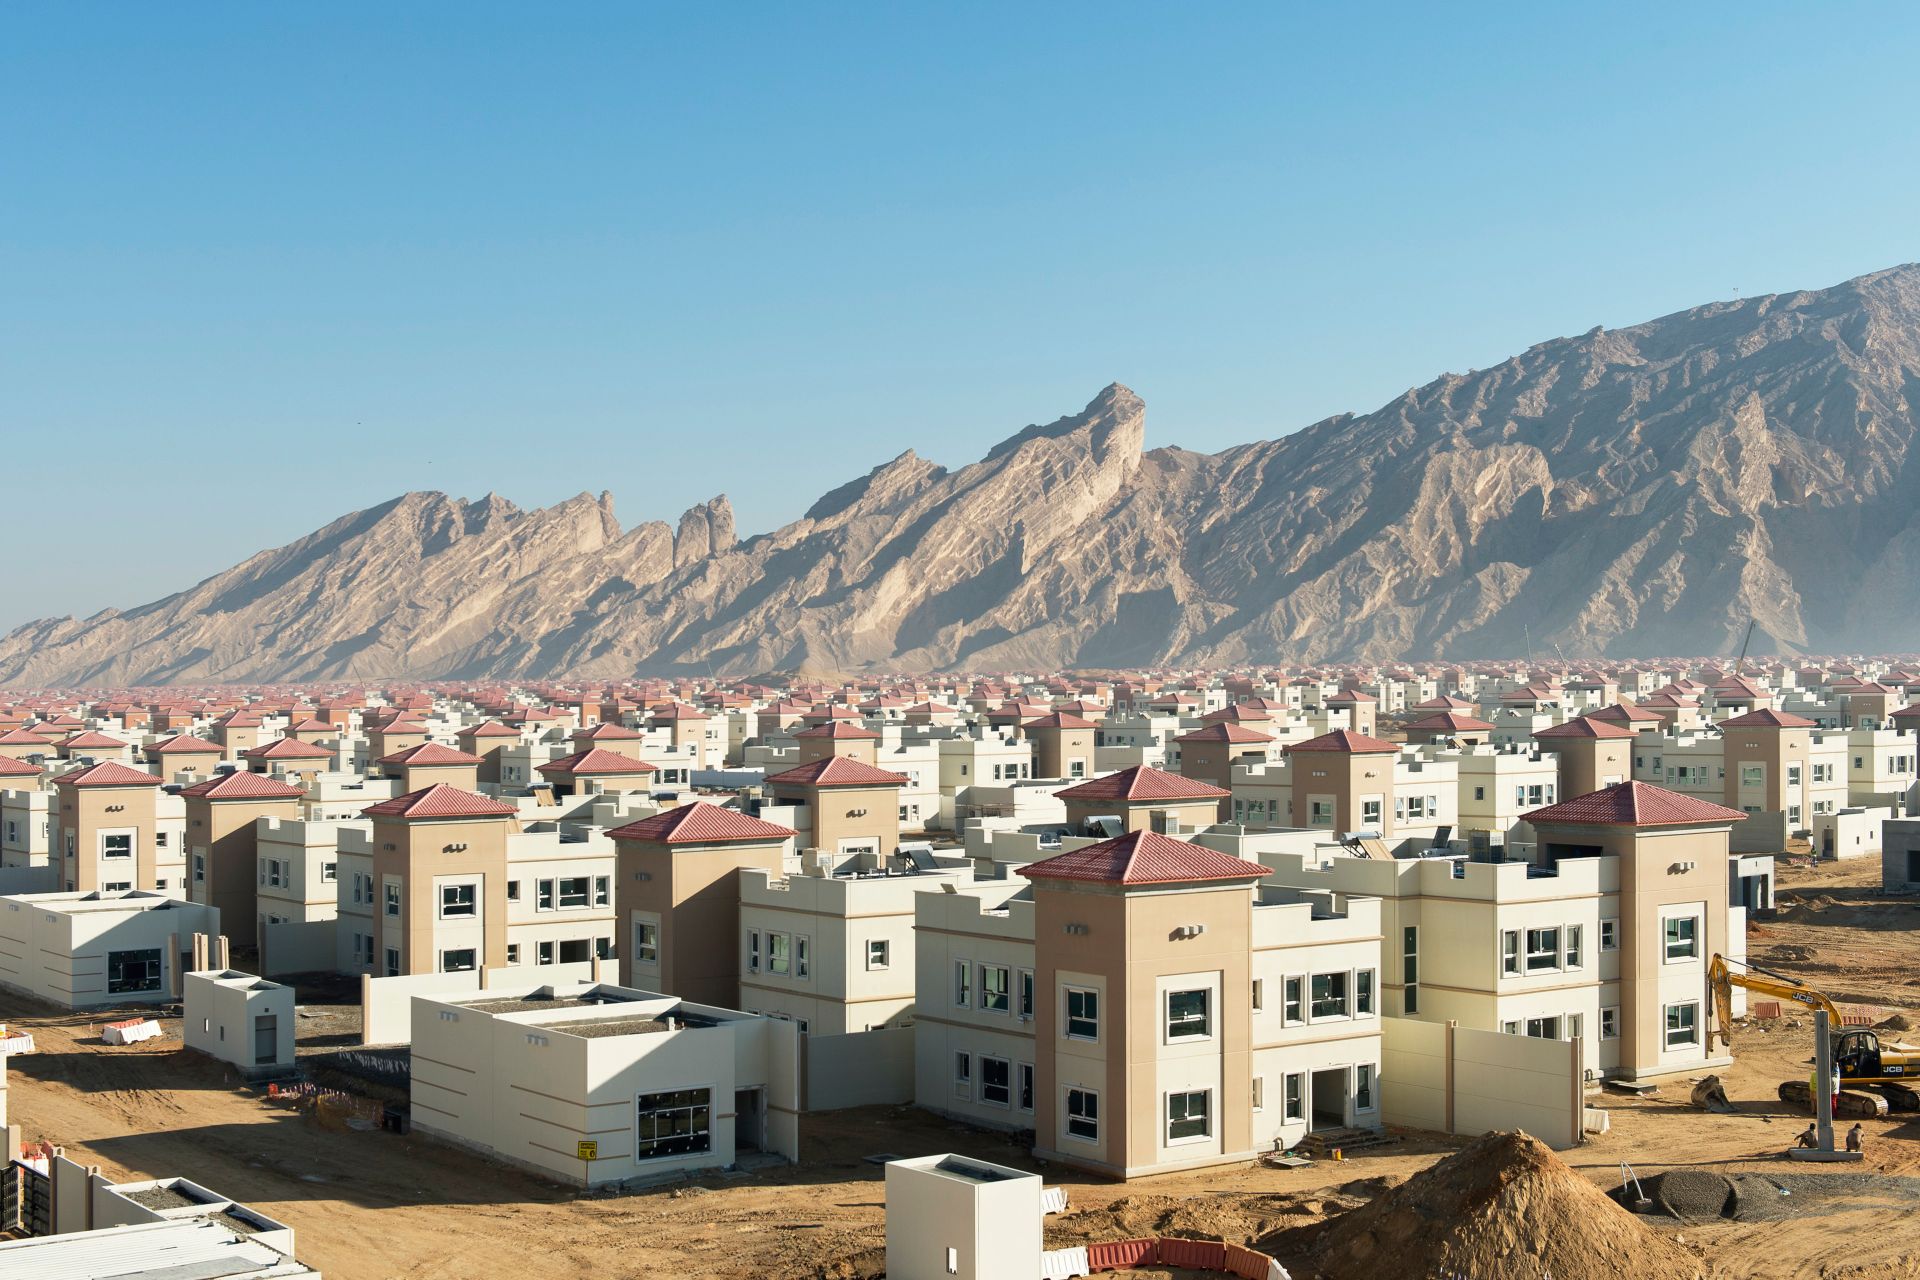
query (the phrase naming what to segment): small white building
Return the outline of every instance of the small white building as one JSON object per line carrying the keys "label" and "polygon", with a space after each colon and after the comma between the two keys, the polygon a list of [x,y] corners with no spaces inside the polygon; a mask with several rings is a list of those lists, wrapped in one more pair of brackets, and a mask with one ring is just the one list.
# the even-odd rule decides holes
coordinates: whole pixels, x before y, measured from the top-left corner
{"label": "small white building", "polygon": [[733,1165],[741,1153],[759,1151],[797,1160],[800,1095],[799,1035],[794,1023],[679,1000],[673,997],[603,983],[497,989],[448,997],[416,996],[412,1005],[412,1123],[416,1130],[577,1185],[595,1185]]}
{"label": "small white building", "polygon": [[941,1154],[886,1163],[886,1275],[892,1280],[1039,1280],[1042,1244],[1042,1179],[1035,1174],[969,1157]]}
{"label": "small white building", "polygon": [[231,1064],[247,1079],[261,1079],[287,1074],[293,1070],[295,1049],[295,989],[237,970],[208,970],[185,974],[183,997],[183,1037],[186,1047]]}
{"label": "small white building", "polygon": [[0,986],[67,1008],[162,1002],[175,998],[195,933],[219,936],[219,910],[146,890],[33,894],[0,897]]}

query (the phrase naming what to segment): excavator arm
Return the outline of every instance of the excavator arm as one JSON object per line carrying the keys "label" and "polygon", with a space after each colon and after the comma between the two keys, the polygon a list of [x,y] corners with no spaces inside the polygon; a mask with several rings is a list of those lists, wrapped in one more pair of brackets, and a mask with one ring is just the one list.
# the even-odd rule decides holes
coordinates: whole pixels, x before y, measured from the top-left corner
{"label": "excavator arm", "polygon": [[1835,1031],[1842,1024],[1838,1009],[1826,995],[1790,977],[1747,966],[1747,971],[1736,971],[1724,956],[1716,954],[1711,959],[1708,975],[1716,1025],[1713,1033],[1723,1045],[1730,1044],[1731,1014],[1731,988],[1737,986],[1752,991],[1794,1002],[1813,1010],[1825,1010]]}

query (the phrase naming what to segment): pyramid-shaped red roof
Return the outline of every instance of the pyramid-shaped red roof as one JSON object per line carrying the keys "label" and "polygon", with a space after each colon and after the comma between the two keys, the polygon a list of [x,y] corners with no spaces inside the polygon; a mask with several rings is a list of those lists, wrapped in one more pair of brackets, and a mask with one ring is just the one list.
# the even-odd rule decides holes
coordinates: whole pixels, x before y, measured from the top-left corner
{"label": "pyramid-shaped red roof", "polygon": [[1397,744],[1346,729],[1340,729],[1288,746],[1288,752],[1359,754],[1396,754],[1401,750]]}
{"label": "pyramid-shaped red roof", "polygon": [[568,776],[600,774],[605,775],[640,774],[658,771],[657,767],[645,761],[603,748],[591,747],[571,754],[538,767],[539,773]]}
{"label": "pyramid-shaped red roof", "polygon": [[0,733],[0,745],[53,746],[53,739],[23,728]]}
{"label": "pyramid-shaped red roof", "polygon": [[1213,799],[1229,796],[1231,792],[1203,782],[1143,765],[1137,765],[1124,770],[1072,786],[1055,793],[1059,798],[1083,802],[1094,801],[1138,802]]}
{"label": "pyramid-shaped red roof", "polygon": [[458,731],[457,736],[508,738],[518,739],[521,735],[519,731],[491,719],[477,725],[465,727]]}
{"label": "pyramid-shaped red roof", "polygon": [[249,760],[263,760],[276,761],[298,759],[332,759],[333,751],[292,738],[281,738],[270,743],[244,752],[244,757]]}
{"label": "pyramid-shaped red roof", "polygon": [[1495,726],[1488,722],[1453,710],[1446,710],[1407,724],[1407,729],[1434,732],[1484,732],[1493,730]]}
{"label": "pyramid-shaped red roof", "polygon": [[1071,713],[1060,711],[1056,711],[1023,723],[1021,727],[1025,730],[1092,730],[1098,727],[1091,721]]}
{"label": "pyramid-shaped red roof", "polygon": [[1143,829],[1016,868],[1018,874],[1034,880],[1050,879],[1132,885],[1162,884],[1222,880],[1256,881],[1268,872],[1261,864]]}
{"label": "pyramid-shaped red roof", "polygon": [[0,756],[0,777],[19,777],[38,776],[41,768],[23,761],[18,761],[6,756]]}
{"label": "pyramid-shaped red roof", "polygon": [[508,816],[518,813],[516,807],[443,783],[438,783],[367,807],[361,811],[364,816],[389,816],[410,819],[457,818],[472,818]]}
{"label": "pyramid-shaped red roof", "polygon": [[1537,739],[1624,739],[1638,737],[1635,731],[1615,723],[1584,716],[1535,731],[1532,736]]}
{"label": "pyramid-shaped red roof", "polygon": [[437,743],[429,742],[402,749],[379,758],[377,762],[383,765],[396,765],[425,767],[438,766],[473,766],[483,763],[480,757]]}
{"label": "pyramid-shaped red roof", "polygon": [[788,828],[767,822],[735,810],[704,802],[694,802],[615,829],[608,833],[610,837],[665,844],[704,844],[785,840],[794,837],[795,832]]}
{"label": "pyramid-shaped red roof", "polygon": [[765,781],[770,785],[809,785],[818,787],[904,785],[910,780],[905,775],[881,769],[847,757],[835,756],[801,765],[767,777]]}
{"label": "pyramid-shaped red roof", "polygon": [[233,772],[204,781],[182,790],[181,795],[212,800],[281,800],[298,798],[306,794],[299,789],[267,776],[248,772]]}
{"label": "pyramid-shaped red roof", "polygon": [[1611,723],[1654,723],[1662,721],[1660,717],[1629,702],[1621,701],[1589,713],[1589,718]]}
{"label": "pyramid-shaped red roof", "polygon": [[80,787],[105,787],[160,786],[162,781],[156,775],[115,762],[107,761],[63,774],[54,779],[56,784]]}
{"label": "pyramid-shaped red roof", "polygon": [[797,739],[849,741],[858,740],[879,740],[881,735],[853,722],[838,720],[833,720],[801,730],[791,736]]}
{"label": "pyramid-shaped red roof", "polygon": [[1759,709],[1718,722],[1721,729],[1734,728],[1812,728],[1817,726],[1815,721],[1795,714],[1769,709]]}
{"label": "pyramid-shaped red roof", "polygon": [[1273,736],[1247,727],[1243,724],[1235,721],[1217,721],[1197,730],[1179,736],[1174,740],[1181,743],[1194,742],[1199,743],[1214,742],[1254,744],[1274,742]]}
{"label": "pyramid-shaped red roof", "polygon": [[[576,738],[591,742],[640,740],[645,736],[638,731],[613,721],[604,721],[575,735]],[[510,735],[512,730],[506,730]]]}
{"label": "pyramid-shaped red roof", "polygon": [[1732,822],[1746,819],[1741,811],[1638,781],[1630,780],[1524,814],[1523,819],[1533,824],[1653,826]]}

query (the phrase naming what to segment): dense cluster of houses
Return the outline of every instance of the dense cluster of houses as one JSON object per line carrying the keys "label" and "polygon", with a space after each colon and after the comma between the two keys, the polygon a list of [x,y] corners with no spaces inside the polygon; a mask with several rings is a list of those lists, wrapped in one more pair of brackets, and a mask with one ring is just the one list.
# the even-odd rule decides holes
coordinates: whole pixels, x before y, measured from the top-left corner
{"label": "dense cluster of houses", "polygon": [[[681,1076],[725,1060],[726,1081],[622,1079],[621,1171],[717,1157],[736,1143],[791,1151],[791,1115],[804,1106],[901,1099],[975,1123],[1031,1132],[1037,1153],[1118,1177],[1245,1158],[1321,1131],[1377,1128],[1395,1080],[1393,1026],[1419,1022],[1567,1045],[1581,1082],[1698,1073],[1724,1060],[1708,1039],[1707,961],[1744,952],[1746,912],[1772,906],[1772,856],[1803,838],[1816,855],[1879,855],[1920,877],[1898,833],[1914,796],[1920,675],[1884,660],[1813,664],[1628,663],[1582,672],[1506,664],[1379,670],[916,678],[776,686],[714,680],[37,693],[0,699],[0,983],[74,1007],[177,998],[196,935],[225,935],[239,967],[270,977],[332,972],[413,985],[412,1032],[497,1063],[499,1089],[537,1069],[556,1035],[600,1066],[621,1042],[688,1045]],[[416,1124],[464,1141],[573,1177],[573,1153],[546,1162],[537,1134],[497,1141],[416,1070]]]}

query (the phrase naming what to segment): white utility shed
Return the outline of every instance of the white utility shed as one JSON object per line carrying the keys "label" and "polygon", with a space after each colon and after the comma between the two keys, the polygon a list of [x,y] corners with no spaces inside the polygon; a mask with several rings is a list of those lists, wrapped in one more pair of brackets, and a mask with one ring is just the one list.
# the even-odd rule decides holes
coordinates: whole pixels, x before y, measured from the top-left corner
{"label": "white utility shed", "polygon": [[886,1275],[893,1280],[1039,1280],[1042,1240],[1041,1176],[970,1157],[941,1154],[886,1163]]}

